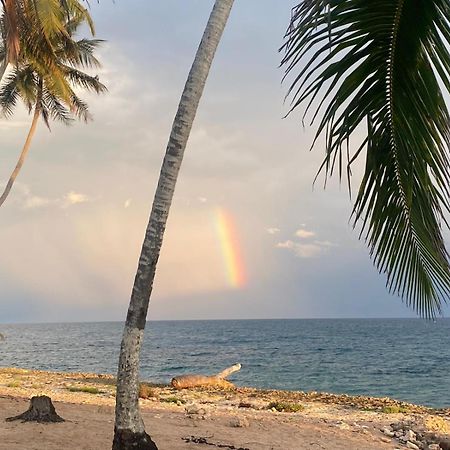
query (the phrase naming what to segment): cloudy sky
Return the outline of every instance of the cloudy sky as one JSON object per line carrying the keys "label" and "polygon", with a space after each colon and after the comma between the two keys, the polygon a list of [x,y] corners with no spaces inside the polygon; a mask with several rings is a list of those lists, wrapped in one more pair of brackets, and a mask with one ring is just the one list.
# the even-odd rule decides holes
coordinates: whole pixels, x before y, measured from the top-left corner
{"label": "cloudy sky", "polygon": [[[320,145],[309,153],[312,131],[302,128],[299,113],[283,119],[288,107],[282,101],[287,86],[282,85],[278,50],[295,0],[237,0],[209,78],[187,149],[174,200],[149,311],[149,319],[361,317],[395,317],[412,315],[400,300],[384,291],[385,280],[373,268],[368,252],[348,223],[351,205],[346,188],[333,180],[324,191],[320,182],[313,189],[312,182],[323,155]],[[86,96],[95,119],[92,123],[65,127],[55,124],[50,133],[41,122],[29,158],[8,200],[0,211],[0,322],[124,320],[139,252],[169,131],[185,80],[213,2],[209,0],[102,0],[99,5],[91,1],[98,37],[106,40],[99,53],[104,67],[97,72],[110,91],[100,97]],[[31,120],[24,109],[19,108],[13,119],[0,121],[3,143],[0,155],[0,182],[4,183],[12,170]],[[244,281],[237,286],[230,282],[217,229],[217,212],[220,208],[233,222]]]}

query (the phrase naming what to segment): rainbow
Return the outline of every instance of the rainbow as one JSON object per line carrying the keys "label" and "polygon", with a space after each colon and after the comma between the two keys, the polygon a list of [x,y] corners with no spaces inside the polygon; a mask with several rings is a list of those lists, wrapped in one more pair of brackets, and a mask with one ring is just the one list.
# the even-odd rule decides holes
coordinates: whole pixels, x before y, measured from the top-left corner
{"label": "rainbow", "polygon": [[239,244],[236,231],[232,217],[228,212],[221,208],[217,208],[215,212],[215,218],[216,228],[221,247],[228,281],[231,287],[236,288],[242,288],[246,283],[246,277],[243,260],[240,253]]}

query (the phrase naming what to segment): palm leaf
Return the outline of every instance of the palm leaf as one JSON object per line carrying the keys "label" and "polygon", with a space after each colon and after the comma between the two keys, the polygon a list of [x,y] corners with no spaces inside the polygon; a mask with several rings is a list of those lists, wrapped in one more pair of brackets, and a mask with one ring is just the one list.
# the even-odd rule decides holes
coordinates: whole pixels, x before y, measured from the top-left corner
{"label": "palm leaf", "polygon": [[76,41],[70,39],[66,39],[64,47],[58,51],[58,56],[64,58],[65,61],[72,66],[88,68],[94,67],[99,68],[101,65],[97,58],[95,57],[94,52],[100,44],[104,42],[103,40],[95,39],[83,39]]}
{"label": "palm leaf", "polygon": [[91,76],[83,72],[68,66],[63,66],[64,68],[65,76],[70,82],[74,86],[80,87],[93,92],[98,93],[102,93],[107,91],[106,86],[100,82],[98,76]]}
{"label": "palm leaf", "polygon": [[12,116],[19,97],[17,86],[17,69],[8,74],[0,90],[0,106],[4,115],[8,117]]}
{"label": "palm leaf", "polygon": [[[450,6],[447,0],[305,0],[294,8],[284,47],[285,55],[282,62],[288,77],[293,77],[288,93],[291,103],[291,111],[304,104],[312,122],[317,121],[317,131],[314,144],[321,135],[325,136],[326,154],[322,167],[328,177],[337,168],[342,178],[345,164],[349,178],[351,164],[366,150],[365,171],[353,209],[354,224],[361,223],[361,234],[366,240],[377,269],[387,275],[387,286],[423,316],[433,317],[440,312],[450,293],[450,274],[449,259],[442,236],[441,226],[450,207],[449,200],[450,172],[449,168],[450,116],[443,97],[450,91]],[[361,145],[350,153],[349,138],[363,127],[366,134]]]}
{"label": "palm leaf", "polygon": [[[44,88],[42,98],[42,111],[47,111],[47,116],[59,121],[66,125],[72,124],[73,118],[68,108],[64,105],[64,101],[60,100],[57,96],[47,89]],[[46,123],[49,128],[48,120],[47,119]]]}

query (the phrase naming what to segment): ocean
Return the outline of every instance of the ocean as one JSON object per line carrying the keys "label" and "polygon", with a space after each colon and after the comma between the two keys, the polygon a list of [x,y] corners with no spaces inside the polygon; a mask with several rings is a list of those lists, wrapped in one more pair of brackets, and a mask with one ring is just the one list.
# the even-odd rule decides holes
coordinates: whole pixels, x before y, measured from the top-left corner
{"label": "ocean", "polygon": [[[236,385],[291,390],[316,391],[387,397],[435,407],[450,407],[450,319],[442,319],[434,322],[417,319],[328,319],[294,320],[166,321],[148,322],[141,361],[141,378],[153,382],[169,382],[173,376],[188,373],[214,374],[237,362],[242,363],[242,369],[230,378]],[[24,324],[0,325],[0,331],[6,338],[0,345],[0,366],[57,371],[76,371],[115,374],[123,324],[118,322],[96,323]]]}

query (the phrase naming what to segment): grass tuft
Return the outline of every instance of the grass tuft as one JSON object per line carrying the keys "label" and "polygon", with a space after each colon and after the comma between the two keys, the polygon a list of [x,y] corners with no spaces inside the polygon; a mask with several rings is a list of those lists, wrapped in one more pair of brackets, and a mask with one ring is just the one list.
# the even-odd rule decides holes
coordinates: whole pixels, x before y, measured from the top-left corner
{"label": "grass tuft", "polygon": [[381,411],[384,413],[388,414],[407,413],[409,412],[409,409],[405,407],[399,406],[384,406]]}
{"label": "grass tuft", "polygon": [[98,388],[90,386],[69,386],[65,388],[71,392],[81,392],[93,394],[100,394],[101,392]]}
{"label": "grass tuft", "polygon": [[274,409],[279,412],[297,412],[302,411],[304,410],[304,406],[300,404],[296,403],[280,402],[272,402],[266,407],[269,409]]}

